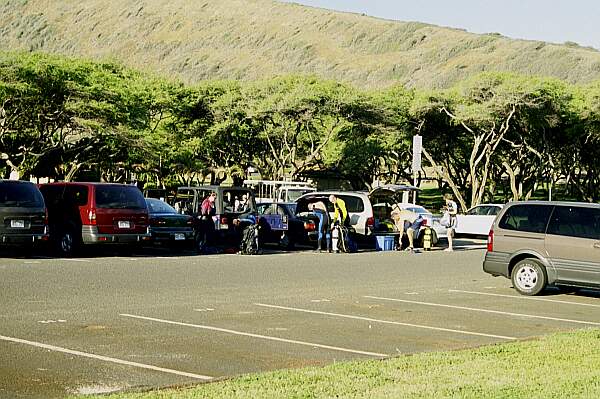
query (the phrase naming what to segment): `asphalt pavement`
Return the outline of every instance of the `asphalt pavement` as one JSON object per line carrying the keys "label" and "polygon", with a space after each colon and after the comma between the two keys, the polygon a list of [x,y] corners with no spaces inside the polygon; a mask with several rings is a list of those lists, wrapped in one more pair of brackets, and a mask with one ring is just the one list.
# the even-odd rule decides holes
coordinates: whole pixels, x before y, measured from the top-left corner
{"label": "asphalt pavement", "polygon": [[567,296],[551,290],[545,296],[534,298],[518,296],[507,279],[491,277],[482,271],[483,241],[459,241],[457,252],[434,251],[425,253],[385,252],[363,252],[355,254],[331,254],[302,251],[286,253],[267,253],[257,256],[172,254],[163,250],[128,256],[91,256],[69,259],[4,255],[0,260],[0,398],[61,397],[71,393],[90,393],[197,383],[248,373],[287,368],[324,365],[338,361],[380,358],[425,351],[465,348],[538,336],[558,331],[600,326],[600,303],[596,293],[587,291]]}

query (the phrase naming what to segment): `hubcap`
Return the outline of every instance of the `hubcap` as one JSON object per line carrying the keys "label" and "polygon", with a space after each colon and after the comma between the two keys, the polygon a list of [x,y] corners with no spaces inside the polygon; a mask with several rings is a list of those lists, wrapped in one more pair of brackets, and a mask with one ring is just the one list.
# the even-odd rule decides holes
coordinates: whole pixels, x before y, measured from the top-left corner
{"label": "hubcap", "polygon": [[537,283],[538,279],[538,275],[537,270],[533,267],[529,265],[524,265],[517,271],[516,282],[522,290],[530,290],[534,288]]}
{"label": "hubcap", "polygon": [[72,250],[73,242],[73,238],[71,234],[70,233],[66,233],[62,236],[61,245],[61,249],[64,253],[68,253]]}

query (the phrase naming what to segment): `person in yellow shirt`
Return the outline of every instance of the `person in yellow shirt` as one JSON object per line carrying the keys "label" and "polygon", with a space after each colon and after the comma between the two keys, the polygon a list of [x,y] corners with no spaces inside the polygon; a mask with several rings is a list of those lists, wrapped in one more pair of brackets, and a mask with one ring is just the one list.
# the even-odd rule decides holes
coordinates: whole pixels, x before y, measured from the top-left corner
{"label": "person in yellow shirt", "polygon": [[333,224],[337,223],[336,222],[343,226],[346,226],[348,221],[348,213],[346,207],[345,201],[340,198],[338,198],[333,194],[329,196],[329,201],[333,204],[334,208]]}

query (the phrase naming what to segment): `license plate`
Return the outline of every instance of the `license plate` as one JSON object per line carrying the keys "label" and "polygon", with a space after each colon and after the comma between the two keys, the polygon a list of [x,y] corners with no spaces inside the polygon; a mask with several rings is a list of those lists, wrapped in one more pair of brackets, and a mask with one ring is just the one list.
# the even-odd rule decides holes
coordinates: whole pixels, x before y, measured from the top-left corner
{"label": "license plate", "polygon": [[180,233],[176,233],[174,236],[174,239],[177,240],[185,240],[185,235]]}
{"label": "license plate", "polygon": [[25,226],[25,221],[23,220],[11,220],[11,227],[14,228],[24,228]]}
{"label": "license plate", "polygon": [[118,227],[122,229],[129,229],[130,227],[130,222],[128,221],[118,221]]}

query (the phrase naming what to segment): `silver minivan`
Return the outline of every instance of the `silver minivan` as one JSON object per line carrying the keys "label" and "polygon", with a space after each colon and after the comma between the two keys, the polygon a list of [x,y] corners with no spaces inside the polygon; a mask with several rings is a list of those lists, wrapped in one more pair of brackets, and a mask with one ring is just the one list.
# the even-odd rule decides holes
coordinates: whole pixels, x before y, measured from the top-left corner
{"label": "silver minivan", "polygon": [[595,288],[600,288],[600,204],[569,202],[529,201],[508,203],[497,216],[489,233],[487,251],[483,265],[484,271],[495,276],[503,276],[511,279],[515,290],[524,295],[535,295],[543,291],[547,285]]}

